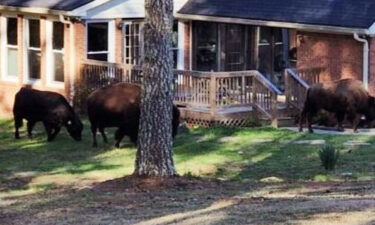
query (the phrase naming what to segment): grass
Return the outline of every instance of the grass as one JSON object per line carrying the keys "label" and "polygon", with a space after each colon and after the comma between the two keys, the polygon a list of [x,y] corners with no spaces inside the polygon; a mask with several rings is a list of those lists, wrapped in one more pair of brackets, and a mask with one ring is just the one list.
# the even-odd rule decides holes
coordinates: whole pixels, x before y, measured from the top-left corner
{"label": "grass", "polygon": [[[206,184],[195,189],[154,192],[152,198],[147,192],[135,193],[123,190],[117,181],[133,172],[136,149],[126,138],[121,149],[114,148],[113,130],[108,130],[111,144],[104,145],[99,137],[99,148],[92,148],[88,125],[86,121],[83,142],[76,142],[68,136],[65,130],[59,134],[55,142],[47,143],[43,128],[39,123],[34,132],[36,137],[29,140],[23,127],[21,140],[13,139],[13,125],[11,120],[0,120],[0,211],[3,210],[5,217],[0,214],[0,224],[32,224],[28,218],[34,218],[37,224],[53,224],[62,221],[60,210],[70,215],[65,224],[108,224],[108,213],[113,214],[113,218],[123,215],[123,221],[140,221],[150,219],[149,224],[154,224],[153,219],[162,216],[161,220],[168,220],[168,215],[172,215],[172,221],[178,221],[176,217],[184,218],[213,208],[220,213],[207,212],[217,219],[224,218],[216,224],[248,224],[247,218],[252,217],[257,224],[269,224],[279,220],[283,224],[294,219],[309,220],[312,215],[319,216],[329,211],[334,219],[341,215],[342,203],[336,202],[326,207],[327,201],[320,198],[328,193],[325,188],[317,190],[315,186],[305,187],[306,182],[325,186],[331,182],[348,183],[361,183],[355,186],[336,188],[341,195],[353,190],[362,196],[371,196],[372,190],[365,186],[375,180],[375,137],[365,136],[340,136],[297,133],[282,129],[262,128],[194,128],[179,134],[174,142],[174,158],[178,174],[209,180],[220,180],[232,184],[227,189]],[[340,158],[334,171],[327,172],[321,165],[318,152],[322,145],[298,144],[299,141],[323,140],[340,151]],[[362,210],[368,210],[368,198],[355,203],[351,196],[344,204],[355,213]],[[110,179],[114,181],[119,190],[95,191],[97,186],[105,185]],[[344,144],[349,141],[361,141],[371,144],[366,146],[350,147]],[[287,193],[306,196],[301,200],[284,198]],[[203,216],[201,221],[192,220],[191,224],[209,224]],[[308,201],[314,193],[319,196],[316,201]],[[304,211],[300,211],[300,205],[307,201]],[[259,203],[271,198],[271,202]],[[42,212],[49,216],[38,216]],[[159,204],[155,204],[155,199],[159,199]],[[107,204],[117,204],[115,208]],[[276,206],[271,209],[268,204]],[[359,213],[358,217],[366,215]]]}
{"label": "grass", "polygon": [[[303,133],[296,133],[285,130],[267,128],[255,129],[227,128],[218,127],[214,128],[196,128],[178,135],[174,145],[174,156],[178,172],[182,175],[186,174],[203,177],[236,180],[248,179],[254,181],[259,181],[268,177],[275,177],[287,181],[311,181],[315,180],[322,181],[349,179],[354,180],[370,180],[375,178],[375,165],[371,159],[375,159],[375,138],[366,136],[348,136],[314,135]],[[60,134],[55,142],[49,143],[45,141],[44,131],[40,125],[35,130],[36,135],[35,139],[27,139],[23,130],[21,140],[13,140],[12,122],[8,120],[1,120],[0,125],[0,181],[4,182],[13,178],[24,177],[31,179],[28,184],[19,188],[26,189],[40,185],[65,184],[89,183],[93,181],[101,181],[118,178],[132,173],[136,149],[127,139],[124,143],[124,147],[117,149],[110,144],[106,145],[100,142],[100,148],[96,149],[91,147],[91,138],[88,132],[87,123],[84,132],[84,139],[81,143],[73,141],[65,131]],[[321,139],[332,145],[342,153],[335,172],[327,172],[321,167],[318,154],[319,145],[297,144],[296,142],[302,140],[314,140]],[[371,146],[355,147],[347,147],[343,144],[350,140],[370,142]],[[343,177],[343,173],[351,175]],[[113,138],[113,132],[109,135]]]}

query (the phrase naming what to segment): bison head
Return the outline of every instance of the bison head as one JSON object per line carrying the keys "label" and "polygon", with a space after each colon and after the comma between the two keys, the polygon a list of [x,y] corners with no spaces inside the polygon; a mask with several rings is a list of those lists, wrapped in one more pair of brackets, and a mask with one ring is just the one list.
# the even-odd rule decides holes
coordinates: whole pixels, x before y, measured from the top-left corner
{"label": "bison head", "polygon": [[77,141],[81,141],[82,139],[82,135],[83,125],[80,119],[76,114],[73,118],[67,121],[66,126],[68,132],[73,139]]}

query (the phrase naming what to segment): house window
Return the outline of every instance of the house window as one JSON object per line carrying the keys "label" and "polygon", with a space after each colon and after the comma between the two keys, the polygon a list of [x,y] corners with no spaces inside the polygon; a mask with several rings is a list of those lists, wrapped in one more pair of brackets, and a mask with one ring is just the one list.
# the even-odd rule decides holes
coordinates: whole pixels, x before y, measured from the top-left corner
{"label": "house window", "polygon": [[142,45],[141,47],[142,39],[142,23],[140,22],[125,22],[124,25],[124,31],[123,29],[124,35],[124,63],[128,65],[139,65],[142,59]]}
{"label": "house window", "polygon": [[172,47],[173,61],[173,68],[176,69],[177,69],[178,57],[179,50],[178,45],[178,21],[176,20],[175,19],[173,23],[172,38]]}
{"label": "house window", "polygon": [[18,23],[17,18],[7,18],[7,24],[6,22],[7,28],[6,27],[7,36],[6,34],[7,42],[6,40],[7,46],[7,50],[6,48],[7,54],[7,66],[6,75],[10,77],[17,77],[18,71],[18,31],[17,27]]}
{"label": "house window", "polygon": [[193,27],[194,31],[194,51],[193,55],[194,59],[194,70],[203,71],[218,71],[218,23],[202,22],[195,22]]}
{"label": "house window", "polygon": [[30,79],[40,79],[41,77],[41,56],[40,35],[40,22],[39,20],[29,19],[31,20],[28,20],[27,45],[28,65],[28,74]]}
{"label": "house window", "polygon": [[104,61],[108,61],[109,52],[108,47],[108,22],[97,22],[93,23],[88,23],[87,26],[87,33],[88,37],[87,38],[88,42],[87,49],[88,47],[87,58],[90,59]]}
{"label": "house window", "polygon": [[64,82],[64,24],[60,22],[53,22],[52,39],[52,43],[53,63],[53,81],[62,82]]}

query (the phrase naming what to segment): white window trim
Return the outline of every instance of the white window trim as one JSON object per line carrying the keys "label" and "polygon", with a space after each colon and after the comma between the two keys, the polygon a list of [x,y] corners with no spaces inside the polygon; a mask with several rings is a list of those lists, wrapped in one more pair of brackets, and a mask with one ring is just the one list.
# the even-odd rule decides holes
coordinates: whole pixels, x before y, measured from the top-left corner
{"label": "white window trim", "polygon": [[[8,46],[7,33],[7,23],[8,23],[7,19],[9,18],[13,18],[18,19],[16,15],[5,15],[0,18],[0,31],[1,35],[0,39],[1,47],[0,49],[1,53],[1,71],[2,77],[1,75],[2,80],[12,82],[18,82],[19,80],[19,73],[14,76],[15,75],[9,75],[8,72],[8,49],[11,48],[19,50],[19,46],[9,45]],[[19,66],[19,62],[17,62],[17,66]],[[18,28],[19,27],[15,28],[18,29]],[[17,23],[18,25],[18,20]]]}
{"label": "white window trim", "polygon": [[[87,20],[86,23],[86,59],[89,60],[87,56],[90,54],[92,55],[95,54],[107,54],[107,62],[114,63],[115,63],[115,55],[116,39],[115,34],[117,27],[116,29],[116,24],[115,20]],[[90,24],[91,23],[108,23],[108,49],[107,51],[93,52],[91,51],[90,53],[88,50],[88,24]]]}
{"label": "white window trim", "polygon": [[[54,80],[54,65],[55,67],[54,62],[55,62],[54,57],[54,53],[60,53],[65,54],[64,49],[60,50],[57,50],[53,49],[53,23],[56,22],[60,22],[57,20],[47,20],[46,23],[46,66],[47,64],[46,71],[47,69],[46,74],[47,75],[46,80],[47,86],[59,88],[65,88],[65,82],[59,81]],[[64,80],[66,80],[66,78],[64,75]],[[65,62],[64,60],[64,64],[65,66]],[[66,47],[65,45],[64,48]]]}
{"label": "white window trim", "polygon": [[[29,39],[30,41],[29,32],[29,20],[39,20],[41,30],[41,24],[42,26],[41,19],[37,17],[28,17],[24,19],[24,47],[24,82],[25,84],[36,85],[40,85],[41,83],[42,77],[39,79],[30,78],[29,69],[28,52],[29,50],[36,51],[42,51],[41,48],[39,48],[29,47]],[[42,68],[40,70],[42,73]],[[40,38],[42,38],[41,35]],[[43,75],[41,74],[40,74],[41,76]]]}

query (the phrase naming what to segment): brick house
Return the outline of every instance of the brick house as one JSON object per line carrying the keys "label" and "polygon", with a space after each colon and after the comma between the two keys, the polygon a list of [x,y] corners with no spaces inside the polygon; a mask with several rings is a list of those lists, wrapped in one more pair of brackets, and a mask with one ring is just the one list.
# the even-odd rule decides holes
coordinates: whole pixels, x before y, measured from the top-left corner
{"label": "brick house", "polygon": [[[235,106],[237,114],[247,112],[256,108],[270,118],[276,115],[272,112],[277,108],[273,103],[278,102],[278,96],[286,95],[286,102],[303,101],[302,92],[298,92],[297,88],[307,88],[308,84],[351,77],[362,80],[371,93],[375,95],[375,24],[375,3],[364,0],[319,0],[309,1],[287,0],[282,1],[274,0],[175,0],[175,14],[176,22],[173,28],[173,53],[175,61],[175,68],[180,71],[176,78],[177,82],[176,101],[182,104],[198,106],[196,119],[211,118],[213,114],[223,117],[228,105]],[[28,85],[34,88],[61,92],[71,99],[78,80],[86,76],[100,80],[103,73],[110,77],[126,75],[122,70],[140,64],[142,60],[142,18],[144,18],[144,0],[56,0],[52,1],[0,0],[1,26],[1,50],[0,113],[11,110],[14,93],[22,86]],[[295,68],[295,74],[288,76],[284,68]]]}
{"label": "brick house", "polygon": [[[81,75],[83,64],[87,61],[126,64],[130,65],[137,64],[140,58],[141,40],[142,20],[144,16],[144,2],[139,0],[55,0],[51,1],[41,0],[0,0],[0,7],[0,115],[6,115],[10,113],[12,108],[15,94],[21,87],[26,86],[32,88],[59,92],[71,100],[74,94],[74,85]],[[179,9],[184,0],[175,0],[175,10]]]}

